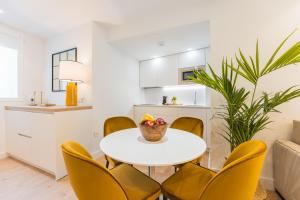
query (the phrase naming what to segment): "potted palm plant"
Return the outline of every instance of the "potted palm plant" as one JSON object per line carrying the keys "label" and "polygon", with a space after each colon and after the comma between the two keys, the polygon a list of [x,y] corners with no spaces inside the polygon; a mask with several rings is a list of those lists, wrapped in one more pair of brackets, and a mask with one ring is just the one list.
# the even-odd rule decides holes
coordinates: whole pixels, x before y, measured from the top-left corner
{"label": "potted palm plant", "polygon": [[[280,105],[300,96],[300,90],[298,87],[294,86],[278,92],[271,94],[264,92],[257,94],[257,87],[260,79],[264,76],[284,67],[300,62],[300,41],[290,47],[285,52],[278,55],[281,49],[292,34],[291,34],[283,40],[272,55],[264,65],[261,63],[260,58],[259,44],[257,40],[255,56],[247,58],[240,49],[239,53],[235,56],[234,63],[231,59],[230,63],[225,57],[222,62],[222,70],[220,76],[215,72],[209,64],[208,67],[208,72],[201,70],[193,72],[196,75],[189,78],[194,82],[206,86],[219,93],[223,96],[226,102],[222,107],[221,111],[217,112],[216,116],[224,120],[226,128],[222,136],[230,143],[231,151],[240,144],[244,142],[252,139],[255,134],[264,129],[271,122],[269,116],[270,112],[279,112],[276,108]],[[240,77],[251,83],[253,87],[249,89],[237,86],[237,82]]]}

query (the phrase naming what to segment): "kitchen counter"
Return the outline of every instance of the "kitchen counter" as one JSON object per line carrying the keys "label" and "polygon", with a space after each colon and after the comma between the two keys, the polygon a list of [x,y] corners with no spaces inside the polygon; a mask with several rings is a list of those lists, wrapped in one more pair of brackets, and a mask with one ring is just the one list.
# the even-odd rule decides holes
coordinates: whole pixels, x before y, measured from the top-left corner
{"label": "kitchen counter", "polygon": [[86,105],[72,106],[62,106],[64,105],[58,106],[28,106],[24,105],[26,106],[5,106],[5,110],[17,111],[30,112],[48,113],[62,112],[67,111],[84,110],[88,110],[94,108],[91,106]]}
{"label": "kitchen counter", "polygon": [[166,107],[179,108],[183,107],[181,108],[196,108],[211,109],[211,107],[210,106],[200,105],[192,105],[194,104],[189,105],[181,104],[183,105],[177,104],[179,105],[174,105],[168,104],[170,105],[154,104],[138,104],[133,106],[140,107]]}
{"label": "kitchen counter", "polygon": [[[7,149],[8,155],[14,158],[54,175],[56,180],[57,180],[67,175],[61,149],[62,144],[67,141],[76,141],[85,146],[96,145],[97,143],[93,129],[93,113],[92,106],[85,106],[81,105],[77,106],[25,106],[5,106],[5,130]],[[93,154],[98,152],[92,152]]]}

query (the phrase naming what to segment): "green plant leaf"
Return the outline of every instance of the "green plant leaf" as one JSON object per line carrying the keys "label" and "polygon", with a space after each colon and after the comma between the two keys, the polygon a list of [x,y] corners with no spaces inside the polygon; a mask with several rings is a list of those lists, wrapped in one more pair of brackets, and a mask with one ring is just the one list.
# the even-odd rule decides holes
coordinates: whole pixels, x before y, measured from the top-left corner
{"label": "green plant leaf", "polygon": [[[239,54],[235,56],[235,64],[231,58],[229,63],[227,57],[223,58],[221,65],[221,74],[219,75],[214,71],[212,66],[208,65],[208,69],[209,73],[203,70],[197,70],[193,72],[195,76],[191,76],[190,79],[196,83],[204,85],[214,90],[222,95],[226,101],[226,105],[221,105],[221,109],[216,113],[215,117],[223,120],[225,124],[225,129],[220,133],[225,140],[229,142],[232,150],[242,143],[251,139],[259,132],[264,130],[272,122],[269,117],[268,114],[272,112],[279,112],[277,107],[293,99],[300,97],[300,89],[296,86],[291,87],[273,94],[269,94],[265,91],[260,94],[255,95],[259,80],[263,76],[283,67],[298,63],[300,62],[300,42],[298,42],[293,45],[286,51],[277,57],[278,53],[291,35],[291,33],[277,48],[261,71],[260,66],[260,54],[258,40],[256,42],[255,58],[250,56],[248,61],[240,49]],[[247,88],[238,87],[237,82],[240,76],[255,86],[251,90]]]}
{"label": "green plant leaf", "polygon": [[[261,74],[264,75],[270,73],[270,72],[275,70],[275,66],[272,66],[272,64],[276,56],[281,49],[287,41],[294,33],[296,31],[294,31],[290,34],[281,42],[272,55],[269,59],[264,68],[262,69]],[[289,50],[291,51],[287,54],[292,53],[292,51],[298,51],[294,48],[296,47],[293,47]],[[279,59],[277,62],[277,65],[280,64]],[[298,42],[293,46],[298,46],[298,44],[296,44],[300,42]],[[283,61],[283,59],[280,60]],[[299,56],[299,51],[298,54]],[[283,57],[285,57],[284,55]]]}

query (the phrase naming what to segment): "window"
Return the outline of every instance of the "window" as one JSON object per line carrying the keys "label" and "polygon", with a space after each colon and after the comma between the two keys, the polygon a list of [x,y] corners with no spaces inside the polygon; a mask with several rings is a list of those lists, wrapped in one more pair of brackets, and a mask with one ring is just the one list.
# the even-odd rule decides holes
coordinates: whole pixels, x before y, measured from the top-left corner
{"label": "window", "polygon": [[0,98],[4,99],[17,98],[19,97],[18,86],[18,48],[15,48],[15,45],[16,41],[12,42],[11,43],[12,38],[4,37],[0,34]]}

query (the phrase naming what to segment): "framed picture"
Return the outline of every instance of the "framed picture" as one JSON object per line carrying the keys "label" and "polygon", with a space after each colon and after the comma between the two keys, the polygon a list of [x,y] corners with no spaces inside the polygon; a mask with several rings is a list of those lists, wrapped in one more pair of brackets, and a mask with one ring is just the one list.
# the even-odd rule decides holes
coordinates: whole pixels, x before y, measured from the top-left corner
{"label": "framed picture", "polygon": [[52,92],[60,92],[65,91],[67,82],[59,80],[59,65],[60,61],[77,61],[77,48],[74,48],[52,54]]}

